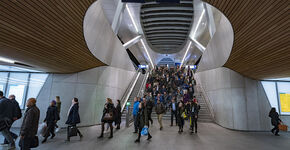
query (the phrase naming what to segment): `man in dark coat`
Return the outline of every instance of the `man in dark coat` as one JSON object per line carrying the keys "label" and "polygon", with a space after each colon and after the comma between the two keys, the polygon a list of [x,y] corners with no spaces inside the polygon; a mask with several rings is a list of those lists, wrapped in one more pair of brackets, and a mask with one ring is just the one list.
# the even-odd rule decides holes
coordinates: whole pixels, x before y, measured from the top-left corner
{"label": "man in dark coat", "polygon": [[46,119],[45,117],[44,122],[46,122],[47,126],[47,130],[44,136],[45,137],[43,141],[42,142],[42,143],[46,142],[47,139],[50,135],[51,132],[51,139],[53,139],[55,135],[54,132],[56,123],[59,119],[58,111],[56,105],[56,101],[53,100],[47,110],[46,115]]}
{"label": "man in dark coat", "polygon": [[38,126],[39,120],[40,112],[36,105],[36,99],[34,98],[30,98],[27,102],[27,107],[28,107],[25,113],[22,124],[20,132],[21,140],[18,142],[21,142],[21,150],[30,150],[30,146],[33,140],[36,135],[38,130]]}
{"label": "man in dark coat", "polygon": [[191,103],[190,108],[191,125],[191,131],[192,129],[191,133],[193,133],[195,127],[195,133],[197,133],[197,125],[198,115],[200,108],[200,106],[195,98],[194,98],[193,102],[189,102]]}
{"label": "man in dark coat", "polygon": [[176,119],[177,112],[177,108],[178,106],[176,102],[175,103],[175,98],[173,98],[171,104],[170,102],[169,107],[171,111],[171,126],[173,126],[173,120],[175,116],[176,124],[177,126],[177,117]]}
{"label": "man in dark coat", "polygon": [[[141,134],[141,132],[145,125],[146,126],[149,128],[149,124],[148,115],[148,108],[146,106],[146,101],[145,103],[143,102],[139,104],[139,108],[137,116],[137,125],[139,129],[138,132],[139,130],[138,134],[138,138],[134,141],[137,143],[140,142]],[[152,137],[149,132],[149,129],[148,130],[148,136],[147,140],[150,140]]]}
{"label": "man in dark coat", "polygon": [[[9,131],[11,136],[12,136],[13,139],[17,139],[18,135],[10,131],[10,129],[12,126],[14,122],[15,121],[21,118],[22,116],[21,110],[18,103],[15,99],[15,95],[10,95],[9,98],[9,100],[13,103],[14,107],[14,112],[13,116],[14,116],[11,123],[11,126],[8,127],[8,131]],[[3,145],[4,144],[9,144],[8,140],[7,140],[5,137]]]}
{"label": "man in dark coat", "polygon": [[73,98],[71,107],[70,108],[68,112],[68,118],[66,122],[67,126],[68,124],[67,133],[67,141],[70,141],[70,128],[72,127],[76,128],[78,135],[79,133],[80,138],[84,137],[83,136],[79,130],[78,130],[76,126],[79,122],[80,124],[79,108],[79,103],[77,98]]}
{"label": "man in dark coat", "polygon": [[115,111],[116,111],[115,114],[116,114],[115,119],[115,125],[118,127],[115,129],[120,129],[121,119],[122,114],[121,109],[121,104],[120,100],[117,100],[117,105]]}
{"label": "man in dark coat", "polygon": [[282,122],[280,118],[279,119],[279,115],[276,111],[276,109],[274,106],[269,113],[269,117],[271,118],[271,124],[275,127],[270,131],[277,136],[279,136],[279,129],[278,125]]}
{"label": "man in dark coat", "polygon": [[16,116],[15,113],[15,109],[14,105],[11,100],[8,99],[4,97],[4,95],[2,91],[0,91],[0,126],[1,130],[0,131],[7,141],[8,141],[9,145],[9,149],[11,149],[15,148],[15,143],[12,136],[11,135],[9,131],[10,128],[13,122],[13,120]]}

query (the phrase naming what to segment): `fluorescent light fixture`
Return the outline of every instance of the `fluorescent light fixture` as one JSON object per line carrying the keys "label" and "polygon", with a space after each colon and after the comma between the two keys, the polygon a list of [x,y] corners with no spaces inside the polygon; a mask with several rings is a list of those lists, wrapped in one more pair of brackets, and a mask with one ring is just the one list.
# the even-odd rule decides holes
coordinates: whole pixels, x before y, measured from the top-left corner
{"label": "fluorescent light fixture", "polygon": [[128,6],[128,4],[126,4],[126,7],[130,17],[135,28],[135,29],[137,32],[138,34],[139,31],[133,17],[131,12]]}
{"label": "fluorescent light fixture", "polygon": [[200,43],[197,41],[195,40],[197,39],[192,39],[200,48],[201,46],[201,48],[204,52],[206,48]]}
{"label": "fluorescent light fixture", "polygon": [[152,66],[153,69],[154,67],[154,66],[150,56],[144,42],[142,38],[141,41],[141,42],[143,46],[148,57]]}
{"label": "fluorescent light fixture", "polygon": [[139,41],[139,39],[143,36],[139,35],[138,36],[129,41],[124,44],[123,45],[125,49],[126,49]]}
{"label": "fluorescent light fixture", "polygon": [[8,63],[10,63],[14,64],[16,62],[12,60],[7,58],[1,57],[0,56],[0,61]]}
{"label": "fluorescent light fixture", "polygon": [[180,68],[181,67],[182,67],[183,64],[186,56],[187,56],[187,54],[191,46],[192,42],[191,40],[188,46],[185,54],[182,60]]}
{"label": "fluorescent light fixture", "polygon": [[193,33],[193,38],[194,38],[198,28],[204,15],[205,11],[204,8],[203,10],[197,24],[195,29]]}

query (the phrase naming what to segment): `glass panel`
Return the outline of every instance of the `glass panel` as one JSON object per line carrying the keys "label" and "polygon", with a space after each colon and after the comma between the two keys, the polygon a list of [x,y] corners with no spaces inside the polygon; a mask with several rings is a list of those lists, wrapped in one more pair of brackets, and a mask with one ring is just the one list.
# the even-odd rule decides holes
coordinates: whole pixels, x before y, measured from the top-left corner
{"label": "glass panel", "polygon": [[27,98],[31,98],[32,97],[37,98],[38,95],[40,91],[48,76],[48,74],[36,74],[32,73],[30,77],[29,89],[28,90]]}
{"label": "glass panel", "polygon": [[277,93],[276,89],[275,82],[262,81],[262,84],[264,88],[266,94],[270,103],[271,107],[275,107],[277,111],[279,110],[278,107]]}
{"label": "glass panel", "polygon": [[12,94],[14,94],[21,108],[23,108],[24,104],[25,92],[26,92],[28,79],[29,74],[27,73],[10,73],[9,81],[8,83],[8,87],[6,95],[7,97]]}
{"label": "glass panel", "polygon": [[8,73],[6,72],[0,72],[0,91],[6,92],[5,91],[7,80]]}
{"label": "glass panel", "polygon": [[278,86],[278,90],[280,103],[281,113],[283,115],[290,115],[290,82],[277,82]]}

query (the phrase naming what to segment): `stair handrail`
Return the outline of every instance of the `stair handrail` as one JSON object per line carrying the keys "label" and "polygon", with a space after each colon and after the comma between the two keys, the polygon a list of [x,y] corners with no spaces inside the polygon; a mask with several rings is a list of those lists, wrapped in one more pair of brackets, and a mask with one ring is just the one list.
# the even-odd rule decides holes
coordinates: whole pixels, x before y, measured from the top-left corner
{"label": "stair handrail", "polygon": [[131,79],[133,79],[128,86],[121,99],[121,111],[122,113],[130,96],[134,88],[141,73],[140,72],[141,69],[138,69],[135,74],[133,78]]}
{"label": "stair handrail", "polygon": [[146,72],[146,73],[141,85],[137,95],[137,97],[141,97],[142,99],[142,95],[144,94],[144,91],[146,87],[147,80],[149,76],[150,72],[149,68]]}
{"label": "stair handrail", "polygon": [[215,121],[215,117],[213,108],[209,99],[209,98],[204,89],[200,83],[199,77],[198,79],[195,75],[196,82],[196,86],[197,90],[201,93],[201,95],[206,103],[209,109],[210,113],[211,116],[214,121]]}

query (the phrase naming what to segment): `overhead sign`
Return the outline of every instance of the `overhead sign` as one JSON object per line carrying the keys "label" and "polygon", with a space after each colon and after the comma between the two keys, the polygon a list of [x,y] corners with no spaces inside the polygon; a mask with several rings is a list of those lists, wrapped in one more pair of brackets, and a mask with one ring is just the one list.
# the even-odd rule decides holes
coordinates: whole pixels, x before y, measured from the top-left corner
{"label": "overhead sign", "polygon": [[127,3],[145,3],[145,0],[122,0],[122,2]]}
{"label": "overhead sign", "polygon": [[180,3],[180,0],[156,0],[156,2],[161,3]]}

